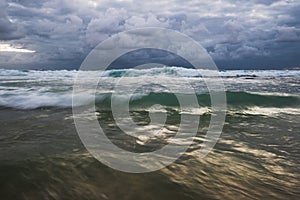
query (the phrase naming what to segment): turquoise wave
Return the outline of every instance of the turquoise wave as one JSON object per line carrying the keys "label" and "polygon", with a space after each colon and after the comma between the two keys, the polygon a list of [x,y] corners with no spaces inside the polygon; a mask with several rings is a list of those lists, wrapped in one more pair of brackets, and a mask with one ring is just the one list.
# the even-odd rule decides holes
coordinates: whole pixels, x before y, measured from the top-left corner
{"label": "turquoise wave", "polygon": [[[241,107],[239,108],[256,106],[261,107],[273,107],[284,108],[289,107],[296,108],[300,107],[300,96],[281,96],[274,94],[260,94],[244,92],[238,92],[226,91],[227,107]],[[151,93],[140,95],[142,94],[135,94],[130,97],[130,106],[135,107],[147,107],[151,106],[155,104],[159,104],[165,106],[175,107],[179,107],[179,103],[176,95],[171,93],[162,92],[160,93]],[[100,108],[110,108],[111,104],[112,93],[107,93],[103,94],[98,94],[96,100],[96,105]],[[196,94],[198,101],[199,105],[208,107],[211,106],[210,96],[209,93],[205,93],[201,94]],[[120,101],[124,100],[124,94],[114,94],[114,98]],[[181,94],[181,96],[188,98],[194,94]]]}

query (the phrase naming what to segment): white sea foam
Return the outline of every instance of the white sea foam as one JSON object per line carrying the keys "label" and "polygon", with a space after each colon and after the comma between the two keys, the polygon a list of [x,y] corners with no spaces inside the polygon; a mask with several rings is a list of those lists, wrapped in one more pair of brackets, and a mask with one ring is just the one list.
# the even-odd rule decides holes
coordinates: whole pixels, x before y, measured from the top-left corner
{"label": "white sea foam", "polygon": [[[68,107],[72,106],[72,87],[78,71],[74,70],[70,71],[66,70],[50,70],[46,71],[30,70],[14,70],[0,69],[0,106],[28,109],[51,106],[62,107]],[[125,91],[123,95],[115,96],[119,99],[126,98],[131,95],[131,100],[138,100],[144,97],[144,94],[138,94],[130,95],[125,92],[135,84],[146,85],[145,90],[151,89],[155,86],[152,83],[159,78],[167,83],[172,82],[177,93],[186,93],[187,90],[180,84],[184,78],[188,77],[197,93],[208,92],[205,83],[198,78],[204,70],[189,69],[174,67],[161,67],[163,68],[139,69],[117,70],[106,71],[104,72],[98,71],[80,71],[80,81],[88,86],[102,76],[101,84],[97,90],[101,93],[109,93],[113,92],[113,85],[119,81],[115,76],[122,75],[127,80],[123,81],[122,89]],[[219,72],[224,77],[230,77],[223,80],[228,91],[245,91],[249,93],[278,96],[299,96],[299,85],[300,71],[292,70],[230,70]],[[93,91],[84,88],[81,94],[77,94],[82,96],[82,104],[92,102],[93,98]],[[157,87],[154,92],[158,93],[169,92],[163,88]],[[251,80],[239,78],[244,76],[255,76]],[[202,113],[207,111],[194,110],[189,113]],[[257,77],[274,77],[274,79],[255,78]],[[288,77],[284,80],[276,79],[278,77]],[[135,78],[137,77],[145,77],[143,78]]]}
{"label": "white sea foam", "polygon": [[[71,107],[72,105],[72,94],[70,93],[43,93],[33,92],[29,92],[27,93],[20,93],[16,95],[6,95],[5,97],[1,96],[0,101],[0,106],[10,107],[14,108],[23,109],[33,109],[41,107]],[[92,102],[93,98],[93,96],[84,93],[82,94],[78,94],[79,96],[82,100],[80,105],[73,105],[75,106],[79,106]]]}
{"label": "white sea foam", "polygon": [[[159,67],[161,68],[141,69],[130,69],[110,70],[102,72],[98,70],[96,74],[95,71],[90,71],[80,72],[84,75],[89,76],[97,76],[112,77],[125,76],[129,77],[148,76],[158,76],[162,75],[167,76],[171,76],[194,77],[198,77],[204,74],[208,75],[210,70],[200,69],[190,69],[179,67]],[[224,70],[219,72],[221,76],[226,77],[241,77],[245,76],[256,77],[287,77],[300,76],[300,70]],[[18,76],[41,77],[75,77],[78,71],[74,70],[49,70],[45,71],[31,70],[16,70],[0,69],[0,76]]]}
{"label": "white sea foam", "polygon": [[243,110],[242,112],[245,114],[258,115],[272,116],[276,116],[281,114],[285,114],[300,115],[300,111],[299,108],[285,108],[267,107],[262,107],[254,106]]}
{"label": "white sea foam", "polygon": [[[102,75],[107,77],[112,76],[123,76],[127,77],[150,76],[155,76],[162,75],[169,76],[194,77],[209,76],[211,70],[199,69],[189,69],[178,67],[164,67],[160,68],[142,69],[139,70],[135,69],[119,70],[115,70],[107,71]],[[225,77],[287,77],[300,76],[300,70],[228,70],[219,72],[220,76]],[[215,76],[214,72],[211,76]]]}

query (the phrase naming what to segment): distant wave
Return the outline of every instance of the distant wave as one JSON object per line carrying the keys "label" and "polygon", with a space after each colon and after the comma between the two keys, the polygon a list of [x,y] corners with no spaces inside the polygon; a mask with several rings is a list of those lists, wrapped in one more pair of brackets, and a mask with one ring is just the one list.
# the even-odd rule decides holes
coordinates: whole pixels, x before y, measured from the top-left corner
{"label": "distant wave", "polygon": [[[224,77],[230,77],[224,81],[227,92],[226,91],[228,109],[235,110],[251,110],[255,113],[262,108],[272,108],[286,110],[291,107],[294,113],[300,108],[299,89],[299,85],[300,71],[276,70],[230,70],[219,72]],[[59,70],[55,71],[21,70],[14,70],[0,69],[0,106],[5,108],[26,109],[34,109],[47,107],[60,108],[70,108],[72,105],[72,87],[78,71]],[[176,67],[164,67],[160,68],[142,69],[110,70],[97,73],[94,71],[84,71],[82,75],[92,79],[88,80],[83,79],[87,85],[96,78],[100,76],[104,77],[103,85],[98,89],[99,94],[96,95],[96,106],[100,109],[110,109],[113,84],[118,81],[118,77],[151,77],[154,82],[158,76],[163,80],[166,76],[178,81],[179,87],[175,90],[182,94],[186,93],[185,88],[180,87],[180,77],[186,77],[190,78],[192,84],[195,89],[200,107],[210,108],[210,97],[206,89],[205,84],[198,80],[203,70],[188,69]],[[167,108],[178,109],[179,104],[174,94],[155,89],[152,93],[138,94],[134,94],[131,98],[131,108],[141,110],[148,110],[153,104],[161,104]],[[89,91],[84,91],[76,96],[82,100],[79,106],[85,105],[94,102],[95,96]],[[136,82],[142,85],[144,78],[135,78],[128,80],[128,85],[124,85],[124,91],[132,86]],[[116,97],[121,102],[127,94],[118,94]],[[257,80],[243,80],[244,77]],[[183,94],[188,97],[190,94]]]}
{"label": "distant wave", "polygon": [[[156,76],[187,77],[201,77],[205,72],[209,72],[209,70],[188,69],[180,67],[159,67],[161,68],[141,69],[121,69],[102,71],[96,71],[99,73],[95,73],[95,71],[88,71],[84,72],[87,76],[91,76],[93,77],[98,76],[115,78],[122,77],[129,77],[152,76]],[[263,77],[291,77],[300,76],[300,70],[227,70],[223,70],[219,72],[221,77],[244,77],[248,78]],[[45,71],[31,70],[16,70],[0,69],[0,76],[32,76],[41,77],[45,76],[52,77],[58,76],[75,77],[77,73],[76,69],[71,71],[65,70],[49,70]]]}
{"label": "distant wave", "polygon": [[[140,70],[135,69],[113,70],[109,70],[104,72],[103,77],[116,77],[114,78],[122,77],[129,77],[150,76],[161,76],[159,75],[178,77],[201,77],[204,75],[209,76],[208,70],[201,69],[201,70],[181,68],[179,67],[165,67],[161,68],[144,69]],[[225,71],[219,71],[220,76],[225,77],[248,77],[252,78],[257,77],[287,77],[300,76],[300,71],[278,70],[229,70]]]}

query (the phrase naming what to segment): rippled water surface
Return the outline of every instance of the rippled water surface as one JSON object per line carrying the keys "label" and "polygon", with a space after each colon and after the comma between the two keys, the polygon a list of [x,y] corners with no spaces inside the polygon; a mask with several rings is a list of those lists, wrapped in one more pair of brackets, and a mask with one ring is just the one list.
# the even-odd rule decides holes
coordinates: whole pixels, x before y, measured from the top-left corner
{"label": "rippled water surface", "polygon": [[[150,78],[141,78],[150,82],[152,76],[157,76],[163,79],[167,76],[179,84],[181,79],[177,77],[179,73],[190,80],[197,94],[200,109],[185,108],[184,113],[190,115],[200,115],[200,122],[197,134],[188,150],[173,164],[158,171],[144,174],[132,174],[116,171],[104,165],[91,156],[81,142],[75,128],[71,107],[73,78],[77,71],[18,71],[4,70],[0,71],[0,114],[1,124],[0,147],[0,191],[1,199],[169,199],[300,199],[300,127],[299,94],[300,76],[298,71],[230,71],[222,72],[227,96],[228,107],[226,119],[222,134],[212,152],[201,160],[198,155],[206,133],[211,115],[209,96],[199,75],[194,71],[172,68],[173,71],[132,71],[126,72],[127,84],[125,88],[137,83],[137,77],[143,77],[152,72]],[[113,89],[110,84],[118,80],[120,72],[108,72],[104,75],[105,79],[98,87],[96,98],[96,113],[87,113],[84,117],[96,116],[107,136],[115,145],[133,152],[149,152],[167,145],[177,132],[183,111],[174,97],[166,91],[156,88],[150,92],[137,92],[131,100],[130,117],[146,132],[152,137],[133,137],[125,134],[116,124],[109,106]],[[150,121],[149,114],[152,110],[158,113],[166,111],[168,116],[166,123],[158,134],[151,135],[151,128],[147,127]],[[84,102],[90,103],[89,93],[83,94]],[[183,138],[172,142],[180,144],[186,142]],[[184,89],[178,85],[178,91],[183,93]],[[150,107],[155,104],[161,104],[161,107]],[[124,94],[119,95],[121,101]]]}

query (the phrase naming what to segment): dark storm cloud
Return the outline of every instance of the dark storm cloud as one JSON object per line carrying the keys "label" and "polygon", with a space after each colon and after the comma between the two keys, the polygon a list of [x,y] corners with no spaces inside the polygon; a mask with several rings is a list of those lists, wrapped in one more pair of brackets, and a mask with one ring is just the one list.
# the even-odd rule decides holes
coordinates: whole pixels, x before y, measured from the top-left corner
{"label": "dark storm cloud", "polygon": [[266,0],[241,0],[205,1],[196,0],[184,2],[180,0],[170,1],[165,0],[152,2],[134,0],[130,1],[82,0],[50,0],[46,1],[16,0],[0,0],[0,44],[20,45],[24,48],[36,51],[31,54],[12,53],[0,52],[2,57],[0,63],[1,67],[10,67],[23,66],[36,68],[61,67],[65,68],[78,67],[88,52],[100,42],[116,33],[135,28],[155,26],[174,29],[182,32],[192,37],[205,47],[219,66],[252,67],[256,65],[275,67],[299,66],[300,62],[300,21],[300,2],[291,0],[280,0],[276,1]]}
{"label": "dark storm cloud", "polygon": [[22,37],[22,34],[18,32],[18,29],[16,25],[14,25],[9,19],[6,10],[8,6],[8,4],[4,1],[0,1],[0,40],[5,40],[18,39]]}

